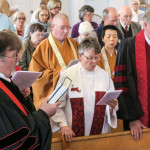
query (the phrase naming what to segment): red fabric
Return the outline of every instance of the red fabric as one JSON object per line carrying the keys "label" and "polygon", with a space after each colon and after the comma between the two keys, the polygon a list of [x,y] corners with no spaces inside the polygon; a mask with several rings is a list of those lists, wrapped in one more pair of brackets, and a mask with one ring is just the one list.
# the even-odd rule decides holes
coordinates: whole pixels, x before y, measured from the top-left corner
{"label": "red fabric", "polygon": [[12,92],[0,81],[0,87],[12,100],[24,114],[26,116],[27,116],[27,112],[25,110],[22,105]]}
{"label": "red fabric", "polygon": [[117,76],[119,77],[114,77],[113,81],[115,82],[113,83],[123,82],[127,82],[127,76]]}
{"label": "red fabric", "polygon": [[93,121],[92,123],[90,135],[101,134],[103,126],[103,125],[105,114],[106,105],[96,105],[101,98],[103,97],[106,92],[95,92],[96,97],[95,104],[95,108],[94,112]]}
{"label": "red fabric", "polygon": [[141,32],[137,34],[135,41],[135,45],[136,61],[137,78],[137,86],[138,96],[144,113],[144,117],[143,115],[140,119],[143,125],[147,127],[149,127],[148,110],[148,93],[147,76],[147,72],[146,55],[145,38],[144,34],[144,30],[141,31]]}
{"label": "red fabric", "polygon": [[114,71],[116,72],[120,71],[127,70],[127,66],[125,65],[117,65],[119,66],[115,66]]}
{"label": "red fabric", "polygon": [[22,69],[18,64],[16,67],[16,71],[22,71]]}
{"label": "red fabric", "polygon": [[150,119],[150,45],[148,45],[147,41],[146,44],[146,55],[147,69],[147,73],[148,87],[148,109],[149,121]]}
{"label": "red fabric", "polygon": [[77,137],[80,136],[84,136],[85,134],[85,127],[84,112],[84,105],[83,98],[72,98],[70,99],[72,111],[72,129],[75,134]]}

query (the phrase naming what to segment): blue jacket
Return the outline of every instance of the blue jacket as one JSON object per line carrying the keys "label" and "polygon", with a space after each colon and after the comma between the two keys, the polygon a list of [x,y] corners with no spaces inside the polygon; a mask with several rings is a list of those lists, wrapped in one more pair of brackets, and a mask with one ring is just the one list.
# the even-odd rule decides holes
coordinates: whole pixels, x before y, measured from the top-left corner
{"label": "blue jacket", "polygon": [[0,13],[0,30],[7,29],[8,29],[16,33],[16,31],[14,27],[12,22],[10,20],[7,15]]}

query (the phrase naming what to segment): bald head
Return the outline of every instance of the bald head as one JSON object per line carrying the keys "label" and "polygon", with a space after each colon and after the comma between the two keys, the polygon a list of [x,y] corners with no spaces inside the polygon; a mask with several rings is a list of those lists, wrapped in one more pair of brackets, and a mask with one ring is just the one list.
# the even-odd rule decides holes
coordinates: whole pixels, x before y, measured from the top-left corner
{"label": "bald head", "polygon": [[52,22],[52,27],[51,25],[52,29],[52,33],[53,35],[58,41],[63,42],[67,37],[69,33],[70,27],[70,22],[68,16],[63,13],[58,13],[60,14],[55,15]]}
{"label": "bald head", "polygon": [[119,11],[118,16],[119,14],[119,20],[126,26],[130,25],[131,24],[132,14],[131,8],[128,6],[122,6]]}
{"label": "bald head", "polygon": [[105,8],[103,11],[103,16],[104,26],[107,25],[112,25],[116,26],[118,22],[118,17],[117,10],[116,9],[112,7],[107,7],[109,8]]}
{"label": "bald head", "polygon": [[55,15],[52,21],[52,25],[57,23],[59,21],[57,20],[62,20],[69,21],[69,19],[67,15],[63,13],[58,13],[60,14]]}

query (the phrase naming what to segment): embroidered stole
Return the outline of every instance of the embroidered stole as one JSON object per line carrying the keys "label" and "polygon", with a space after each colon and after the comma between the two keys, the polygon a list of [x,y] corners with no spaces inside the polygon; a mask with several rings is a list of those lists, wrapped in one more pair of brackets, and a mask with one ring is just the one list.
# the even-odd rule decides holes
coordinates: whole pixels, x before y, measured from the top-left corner
{"label": "embroidered stole", "polygon": [[[102,56],[104,64],[104,70],[106,70],[111,78],[112,74],[110,68],[109,62],[106,54],[105,48],[103,47],[101,51]],[[117,53],[116,49],[115,52]]]}
{"label": "embroidered stole", "polygon": [[[66,65],[59,50],[52,36],[52,34],[51,32],[48,38],[50,44],[55,54],[60,65],[62,69],[65,69],[66,67]],[[70,39],[68,37],[67,39],[70,45],[74,55],[75,59],[77,59],[77,56],[76,51]]]}
{"label": "embroidered stole", "polygon": [[137,85],[138,97],[140,101],[142,107],[143,113],[144,111],[144,117],[143,115],[140,119],[143,125],[147,127],[149,127],[148,110],[148,89],[147,72],[146,55],[146,50],[145,41],[144,30],[143,30],[137,34],[135,41],[135,54],[136,62],[137,78]]}
{"label": "embroidered stole", "polygon": [[[70,97],[70,103],[72,111],[72,130],[75,132],[76,136],[84,136],[85,134],[85,127],[84,110],[84,100],[82,92],[83,92],[82,85],[81,81],[82,81],[81,75],[81,71],[80,68],[77,72],[73,73],[72,81],[75,81],[73,80],[77,81],[71,84],[73,84],[71,89],[70,90],[71,93],[74,93],[74,97]],[[105,93],[106,92],[95,91],[95,107],[93,117],[93,121],[91,127],[90,135],[99,134],[101,134],[103,126],[104,121],[105,113],[106,106],[104,105],[96,105],[98,101],[102,98]],[[99,89],[99,85],[97,88],[97,83],[95,89],[95,90]],[[96,75],[95,78],[98,78]],[[80,65],[79,62],[78,65]],[[106,90],[105,87],[104,90]],[[70,96],[72,95],[70,94],[69,94]],[[75,80],[76,78],[77,80]]]}

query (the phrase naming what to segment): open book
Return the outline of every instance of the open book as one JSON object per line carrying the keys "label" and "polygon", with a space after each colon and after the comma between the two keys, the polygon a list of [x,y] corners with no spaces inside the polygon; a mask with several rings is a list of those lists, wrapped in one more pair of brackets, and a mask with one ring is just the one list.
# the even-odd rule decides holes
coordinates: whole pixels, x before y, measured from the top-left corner
{"label": "open book", "polygon": [[112,91],[106,91],[105,95],[104,95],[96,105],[108,105],[106,103],[113,99],[117,99],[120,94],[121,94],[122,90],[116,90]]}
{"label": "open book", "polygon": [[27,88],[31,87],[31,86],[42,73],[42,72],[27,71],[17,71],[13,76],[11,79],[13,82],[13,83],[17,85],[20,91],[22,91],[26,89]]}
{"label": "open book", "polygon": [[67,77],[66,77],[63,82],[64,83],[59,84],[52,93],[49,97],[48,103],[51,104],[53,104],[57,102],[63,95],[68,89],[72,81],[72,80]]}

